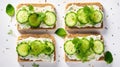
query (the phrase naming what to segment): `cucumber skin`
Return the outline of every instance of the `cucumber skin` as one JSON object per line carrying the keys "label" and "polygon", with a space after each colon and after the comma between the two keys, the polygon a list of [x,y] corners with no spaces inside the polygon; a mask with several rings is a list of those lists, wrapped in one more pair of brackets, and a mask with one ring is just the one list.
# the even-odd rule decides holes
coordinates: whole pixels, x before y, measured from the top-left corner
{"label": "cucumber skin", "polygon": [[[74,27],[77,23],[78,20],[77,15],[77,14],[73,12],[70,12],[66,14],[65,18],[64,17],[65,23],[66,25],[70,27]],[[76,22],[73,26],[69,26],[66,22],[66,19],[65,21],[66,17],[67,15],[71,13],[74,13],[76,16]]]}
{"label": "cucumber skin", "polygon": [[[103,46],[103,49],[101,53],[99,53],[95,52],[93,46],[92,49],[95,54],[101,55],[104,51],[105,50],[104,47],[105,49],[104,44],[102,41]],[[96,40],[98,41],[102,42],[100,40]],[[94,44],[93,45],[94,47]]]}
{"label": "cucumber skin", "polygon": [[[18,44],[16,48],[16,52],[17,52],[19,56],[23,57],[27,57],[26,56],[29,55],[30,51],[30,46],[28,45],[29,46],[28,50],[29,48],[28,52],[29,53],[25,56],[22,56],[18,51],[18,47],[23,43],[19,43],[21,44]],[[25,42],[25,44],[26,44],[26,43]]]}
{"label": "cucumber skin", "polygon": [[64,45],[64,50],[66,54],[67,52],[67,55],[72,55],[76,53],[76,50],[73,54],[69,54],[67,51],[66,53],[65,44],[69,41],[73,42],[71,41],[73,40],[69,40],[67,41],[66,41]]}
{"label": "cucumber skin", "polygon": [[[23,9],[23,10],[22,9],[18,11],[16,15],[17,22],[19,22],[21,24],[23,24],[27,22],[30,14],[29,13],[28,11]],[[20,11],[26,11],[28,12],[28,17],[26,21],[24,22],[20,22],[18,21],[18,17],[17,16],[19,12]]]}
{"label": "cucumber skin", "polygon": [[43,21],[47,26],[52,26],[56,24],[57,18],[56,14],[55,13],[55,12],[50,11],[46,11],[45,14],[45,16],[47,12],[50,12],[54,14],[55,18],[55,23],[51,25],[45,23],[45,17]]}

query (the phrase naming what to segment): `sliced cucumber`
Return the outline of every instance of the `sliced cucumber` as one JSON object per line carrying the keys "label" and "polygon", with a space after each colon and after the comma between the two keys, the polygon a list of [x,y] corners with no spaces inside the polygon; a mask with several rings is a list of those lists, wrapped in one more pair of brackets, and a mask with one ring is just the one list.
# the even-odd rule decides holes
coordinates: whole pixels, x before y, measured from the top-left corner
{"label": "sliced cucumber", "polygon": [[77,18],[76,13],[72,12],[70,12],[66,14],[65,18],[65,22],[67,26],[71,27],[75,26],[77,22]]}
{"label": "sliced cucumber", "polygon": [[32,27],[40,27],[38,26],[42,23],[41,22],[40,23],[41,19],[39,19],[39,15],[35,13],[34,13],[30,15],[28,21],[29,19],[29,25]]}
{"label": "sliced cucumber", "polygon": [[54,12],[48,11],[44,14],[46,15],[44,20],[45,24],[49,26],[53,26],[56,22],[56,16]]}
{"label": "sliced cucumber", "polygon": [[104,44],[99,40],[95,40],[93,44],[94,44],[92,50],[93,48],[93,50],[96,54],[100,54],[103,53],[104,49]]}
{"label": "sliced cucumber", "polygon": [[72,40],[69,40],[65,42],[64,47],[65,52],[69,55],[73,55],[76,51],[75,46],[72,42]]}
{"label": "sliced cucumber", "polygon": [[86,13],[85,13],[83,8],[80,8],[77,12],[78,21],[82,24],[87,24],[88,22]]}
{"label": "sliced cucumber", "polygon": [[31,55],[36,56],[37,56],[41,53],[42,53],[45,48],[45,45],[40,41],[36,40],[30,43],[32,44],[30,44],[31,50]]}
{"label": "sliced cucumber", "polygon": [[89,40],[88,40],[84,38],[82,39],[81,40],[80,52],[81,50],[83,53],[88,52],[86,51],[90,49],[90,45]]}
{"label": "sliced cucumber", "polygon": [[23,43],[19,44],[16,48],[16,50],[19,56],[23,56],[24,57],[28,55],[30,50],[30,46],[29,45],[25,43]]}
{"label": "sliced cucumber", "polygon": [[46,41],[45,45],[46,44],[47,45],[44,53],[48,55],[52,54],[54,51],[54,44],[52,42]]}
{"label": "sliced cucumber", "polygon": [[101,11],[97,10],[95,11],[94,11],[90,17],[90,18],[94,23],[98,23],[102,21],[103,17],[103,15]]}
{"label": "sliced cucumber", "polygon": [[16,18],[18,22],[22,24],[23,23],[27,22],[28,20],[28,18],[29,14],[27,10],[19,10],[17,14],[16,13]]}

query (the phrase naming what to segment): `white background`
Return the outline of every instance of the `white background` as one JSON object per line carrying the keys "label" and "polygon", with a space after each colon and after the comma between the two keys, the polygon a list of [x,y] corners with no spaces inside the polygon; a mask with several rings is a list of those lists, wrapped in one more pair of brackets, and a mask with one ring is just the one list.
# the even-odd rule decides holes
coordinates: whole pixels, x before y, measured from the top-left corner
{"label": "white background", "polygon": [[[53,33],[52,35],[54,35],[56,40],[56,44],[57,58],[56,63],[36,63],[41,67],[120,67],[120,0],[79,0],[81,1],[75,0],[47,0],[48,3],[52,3],[55,7],[57,12],[57,20],[58,18],[57,24],[57,28],[60,27],[64,27],[64,17],[63,19],[65,6],[68,2],[78,2],[89,1],[87,2],[97,1],[101,3],[103,5],[104,9],[105,16],[104,17],[104,26],[103,30],[99,31],[104,37],[106,48],[106,50],[108,50],[112,52],[114,60],[112,64],[108,65],[103,61],[104,62],[98,62],[92,61],[94,62],[80,63],[65,63],[64,58],[64,52],[63,47],[64,39],[60,37],[59,37]],[[16,28],[15,24],[16,24],[15,16],[11,19],[12,18],[8,16],[5,11],[6,7],[7,4],[10,3],[16,8],[16,6],[20,3],[43,3],[46,1],[42,0],[0,0],[0,67],[32,67],[32,65],[31,63],[19,64],[17,60],[16,45],[16,41],[18,36],[20,35]],[[8,35],[10,34],[7,33],[11,30],[13,31],[13,34]]]}

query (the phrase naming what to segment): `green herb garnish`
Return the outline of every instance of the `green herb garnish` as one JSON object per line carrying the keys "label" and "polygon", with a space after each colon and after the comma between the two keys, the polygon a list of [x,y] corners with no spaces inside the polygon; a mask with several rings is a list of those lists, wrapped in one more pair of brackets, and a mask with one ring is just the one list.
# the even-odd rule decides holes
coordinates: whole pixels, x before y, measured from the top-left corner
{"label": "green herb garnish", "polygon": [[11,30],[10,29],[8,33],[9,35],[13,34],[13,31]]}
{"label": "green herb garnish", "polygon": [[32,66],[35,67],[39,67],[39,64],[33,63]]}
{"label": "green herb garnish", "polygon": [[61,28],[59,28],[55,31],[55,35],[56,34],[61,37],[65,37],[67,35],[67,31],[66,33],[65,29]]}
{"label": "green herb garnish", "polygon": [[39,21],[43,22],[45,17],[46,17],[45,13],[39,12],[38,15],[39,15],[38,20],[41,20]]}
{"label": "green herb garnish", "polygon": [[6,13],[10,16],[14,16],[15,12],[15,11],[14,7],[10,4],[9,3],[6,7]]}
{"label": "green herb garnish", "polygon": [[113,59],[111,52],[107,51],[105,54],[105,58],[104,59],[108,65],[109,64],[112,63]]}
{"label": "green herb garnish", "polygon": [[81,44],[81,40],[78,38],[74,38],[72,41],[73,44],[75,44],[76,51],[77,49],[78,51]]}
{"label": "green herb garnish", "polygon": [[31,5],[28,6],[30,11],[34,11],[34,7]]}

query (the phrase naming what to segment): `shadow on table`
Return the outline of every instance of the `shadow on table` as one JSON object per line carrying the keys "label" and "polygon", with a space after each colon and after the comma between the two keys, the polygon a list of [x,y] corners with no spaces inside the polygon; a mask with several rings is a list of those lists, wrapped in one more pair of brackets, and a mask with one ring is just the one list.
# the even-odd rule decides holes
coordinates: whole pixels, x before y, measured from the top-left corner
{"label": "shadow on table", "polygon": [[112,64],[106,64],[106,62],[100,61],[94,61],[92,62],[83,62],[85,63],[79,62],[69,62],[65,63],[69,66],[67,67],[112,67]]}
{"label": "shadow on table", "polygon": [[35,66],[42,67],[57,67],[57,64],[55,62],[51,63],[47,62],[21,62],[23,63],[19,63],[21,67],[37,67]]}

